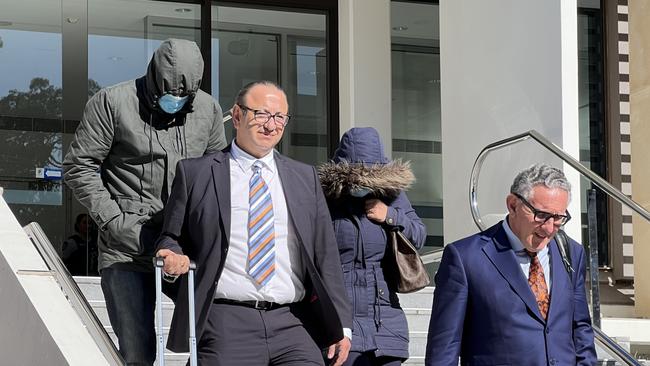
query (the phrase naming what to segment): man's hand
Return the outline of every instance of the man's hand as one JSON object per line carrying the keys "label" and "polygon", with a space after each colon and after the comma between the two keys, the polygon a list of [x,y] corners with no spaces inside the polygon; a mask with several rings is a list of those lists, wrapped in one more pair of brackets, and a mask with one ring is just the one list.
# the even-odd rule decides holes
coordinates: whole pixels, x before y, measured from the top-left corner
{"label": "man's hand", "polygon": [[[327,356],[329,360],[335,361],[330,365],[337,366],[341,366],[345,362],[348,357],[349,352],[351,347],[351,342],[349,338],[343,336],[343,339],[329,347]],[[335,357],[336,355],[336,359],[332,359]]]}
{"label": "man's hand", "polygon": [[156,256],[163,258],[164,262],[163,270],[166,274],[174,276],[178,276],[187,273],[189,270],[190,259],[185,255],[179,255],[168,249],[162,249],[157,252]]}
{"label": "man's hand", "polygon": [[365,206],[366,214],[369,219],[378,223],[383,223],[386,219],[388,211],[388,206],[378,199],[370,199],[366,201]]}

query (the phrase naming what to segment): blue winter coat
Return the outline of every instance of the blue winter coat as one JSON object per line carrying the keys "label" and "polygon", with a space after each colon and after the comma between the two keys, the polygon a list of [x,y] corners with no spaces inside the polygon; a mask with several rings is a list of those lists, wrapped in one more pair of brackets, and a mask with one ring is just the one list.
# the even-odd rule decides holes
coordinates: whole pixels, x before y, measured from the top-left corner
{"label": "blue winter coat", "polygon": [[[332,163],[322,165],[319,171],[325,194],[328,198],[344,274],[345,287],[353,309],[353,326],[352,351],[363,352],[373,352],[377,356],[389,356],[408,359],[408,325],[393,284],[388,284],[384,277],[384,258],[387,248],[387,230],[401,230],[418,249],[425,243],[426,228],[416,214],[403,190],[409,186],[414,179],[408,164],[388,161],[376,131],[370,128],[354,128],[344,134]],[[380,224],[368,219],[365,213],[365,202],[371,198],[378,198],[389,206],[385,223]],[[370,192],[363,198],[352,197],[355,192]]]}

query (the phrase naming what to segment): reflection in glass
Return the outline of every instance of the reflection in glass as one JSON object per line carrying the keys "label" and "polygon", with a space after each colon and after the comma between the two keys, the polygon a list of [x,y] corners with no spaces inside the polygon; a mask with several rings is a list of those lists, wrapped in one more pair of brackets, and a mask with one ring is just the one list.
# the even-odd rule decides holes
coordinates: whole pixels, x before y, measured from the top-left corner
{"label": "reflection in glass", "polygon": [[438,5],[430,4],[418,4],[393,1],[391,5],[392,50],[391,54],[392,74],[392,158],[410,161],[412,169],[417,179],[415,184],[408,192],[408,196],[419,216],[427,228],[427,246],[443,246],[443,232],[442,151],[440,109],[440,63],[438,26]]}
{"label": "reflection in glass", "polygon": [[[578,8],[578,57],[579,109],[579,124],[580,162],[602,177],[606,177],[607,167],[605,136],[603,69],[602,30],[602,19],[601,10],[597,8]],[[609,257],[607,207],[607,200],[603,192],[597,190],[596,206],[599,265],[606,265],[610,264]],[[592,186],[586,179],[581,178],[579,190],[581,197],[581,211],[583,215],[582,226],[582,241],[585,245],[589,245],[587,210],[587,192]]]}
{"label": "reflection in glass", "polygon": [[[280,11],[213,6],[213,18],[216,22],[216,29],[213,29],[212,80],[213,95],[217,97],[224,110],[230,109],[240,88],[250,82],[257,80],[269,80],[280,83],[287,94],[291,119],[277,148],[281,152],[293,158],[312,164],[323,162],[328,159],[327,149],[329,117],[327,111],[327,60],[325,30],[325,15]],[[229,140],[233,137],[232,123],[226,123],[226,132]]]}
{"label": "reflection in glass", "polygon": [[[278,56],[279,52],[279,35],[259,33],[251,33],[235,31],[213,30],[212,35],[213,52],[212,57],[212,94],[218,100],[224,111],[229,110],[233,106],[237,93],[241,87],[252,81],[259,80],[267,80],[279,82]],[[226,123],[225,128],[227,141],[231,141],[234,136],[234,131],[231,123]]]}
{"label": "reflection in glass", "polygon": [[[170,38],[177,38],[191,40],[200,44],[200,31],[196,27],[200,20],[200,6],[191,4],[142,0],[88,0],[88,61],[89,95],[93,94],[101,88],[140,77],[145,74],[151,56],[163,40]],[[118,13],[113,9],[123,9]],[[185,9],[181,13],[176,9]]]}
{"label": "reflection in glass", "polygon": [[[61,2],[56,0],[45,2],[34,0],[24,0],[4,7],[0,15],[0,69],[2,73],[0,80],[0,184],[4,189],[3,197],[22,226],[33,221],[40,222],[47,235],[56,243],[64,236],[65,218],[60,172],[62,157],[62,63]],[[34,9],[38,9],[39,17],[34,17]]]}
{"label": "reflection in glass", "polygon": [[327,143],[328,110],[327,105],[327,61],[326,42],[324,37],[288,36],[289,61],[289,82],[286,89],[291,104],[292,122],[285,133],[285,138],[282,145],[288,155],[300,157],[300,160],[315,165],[328,160]]}

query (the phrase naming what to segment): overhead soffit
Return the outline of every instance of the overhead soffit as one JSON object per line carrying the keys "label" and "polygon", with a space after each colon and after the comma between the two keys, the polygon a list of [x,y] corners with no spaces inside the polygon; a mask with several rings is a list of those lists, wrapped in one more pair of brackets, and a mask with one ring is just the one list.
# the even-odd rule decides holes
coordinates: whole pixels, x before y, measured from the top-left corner
{"label": "overhead soffit", "polygon": [[[88,6],[90,31],[104,29],[110,32],[141,34],[145,17],[150,16],[168,17],[180,20],[195,20],[199,18],[200,8],[195,4],[162,2],[158,1],[106,0],[90,0]],[[60,33],[61,29],[61,1],[24,0],[12,2],[3,6],[0,21],[12,23],[6,28]],[[224,7],[213,7],[213,19],[222,22],[245,24],[276,26],[281,23],[286,28],[317,30],[325,30],[325,20],[322,15],[304,13],[299,16],[291,12]],[[429,4],[391,2],[391,27],[404,30],[392,30],[392,35],[398,37],[429,39],[439,39],[438,6]],[[189,12],[177,12],[181,8],[191,9]],[[1,0],[6,3],[10,0]]]}

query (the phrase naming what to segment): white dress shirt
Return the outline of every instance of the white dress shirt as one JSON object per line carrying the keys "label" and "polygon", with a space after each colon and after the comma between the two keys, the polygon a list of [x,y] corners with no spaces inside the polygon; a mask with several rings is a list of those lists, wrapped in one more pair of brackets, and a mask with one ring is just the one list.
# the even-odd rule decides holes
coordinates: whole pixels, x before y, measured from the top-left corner
{"label": "white dress shirt", "polygon": [[[278,174],[273,151],[258,159],[245,152],[233,140],[230,159],[231,223],[229,242],[229,248],[226,258],[223,271],[217,284],[215,297],[241,301],[248,300],[262,300],[275,302],[280,304],[297,302],[303,299],[305,292],[302,280],[306,274],[303,268],[299,245],[293,226],[290,222],[284,193],[279,174]],[[247,272],[248,238],[249,181],[253,174],[252,164],[256,161],[262,162],[262,176],[272,196],[274,220],[276,261],[275,274],[267,284],[261,287],[255,281]]]}
{"label": "white dress shirt", "polygon": [[[524,246],[516,235],[514,234],[509,226],[507,218],[503,220],[503,227],[505,230],[511,246],[516,256],[518,262],[527,281],[529,277],[529,271],[531,260],[532,259],[526,252]],[[548,245],[536,254],[543,269],[544,275],[548,290],[550,296],[551,290],[550,256],[550,253]]]}

